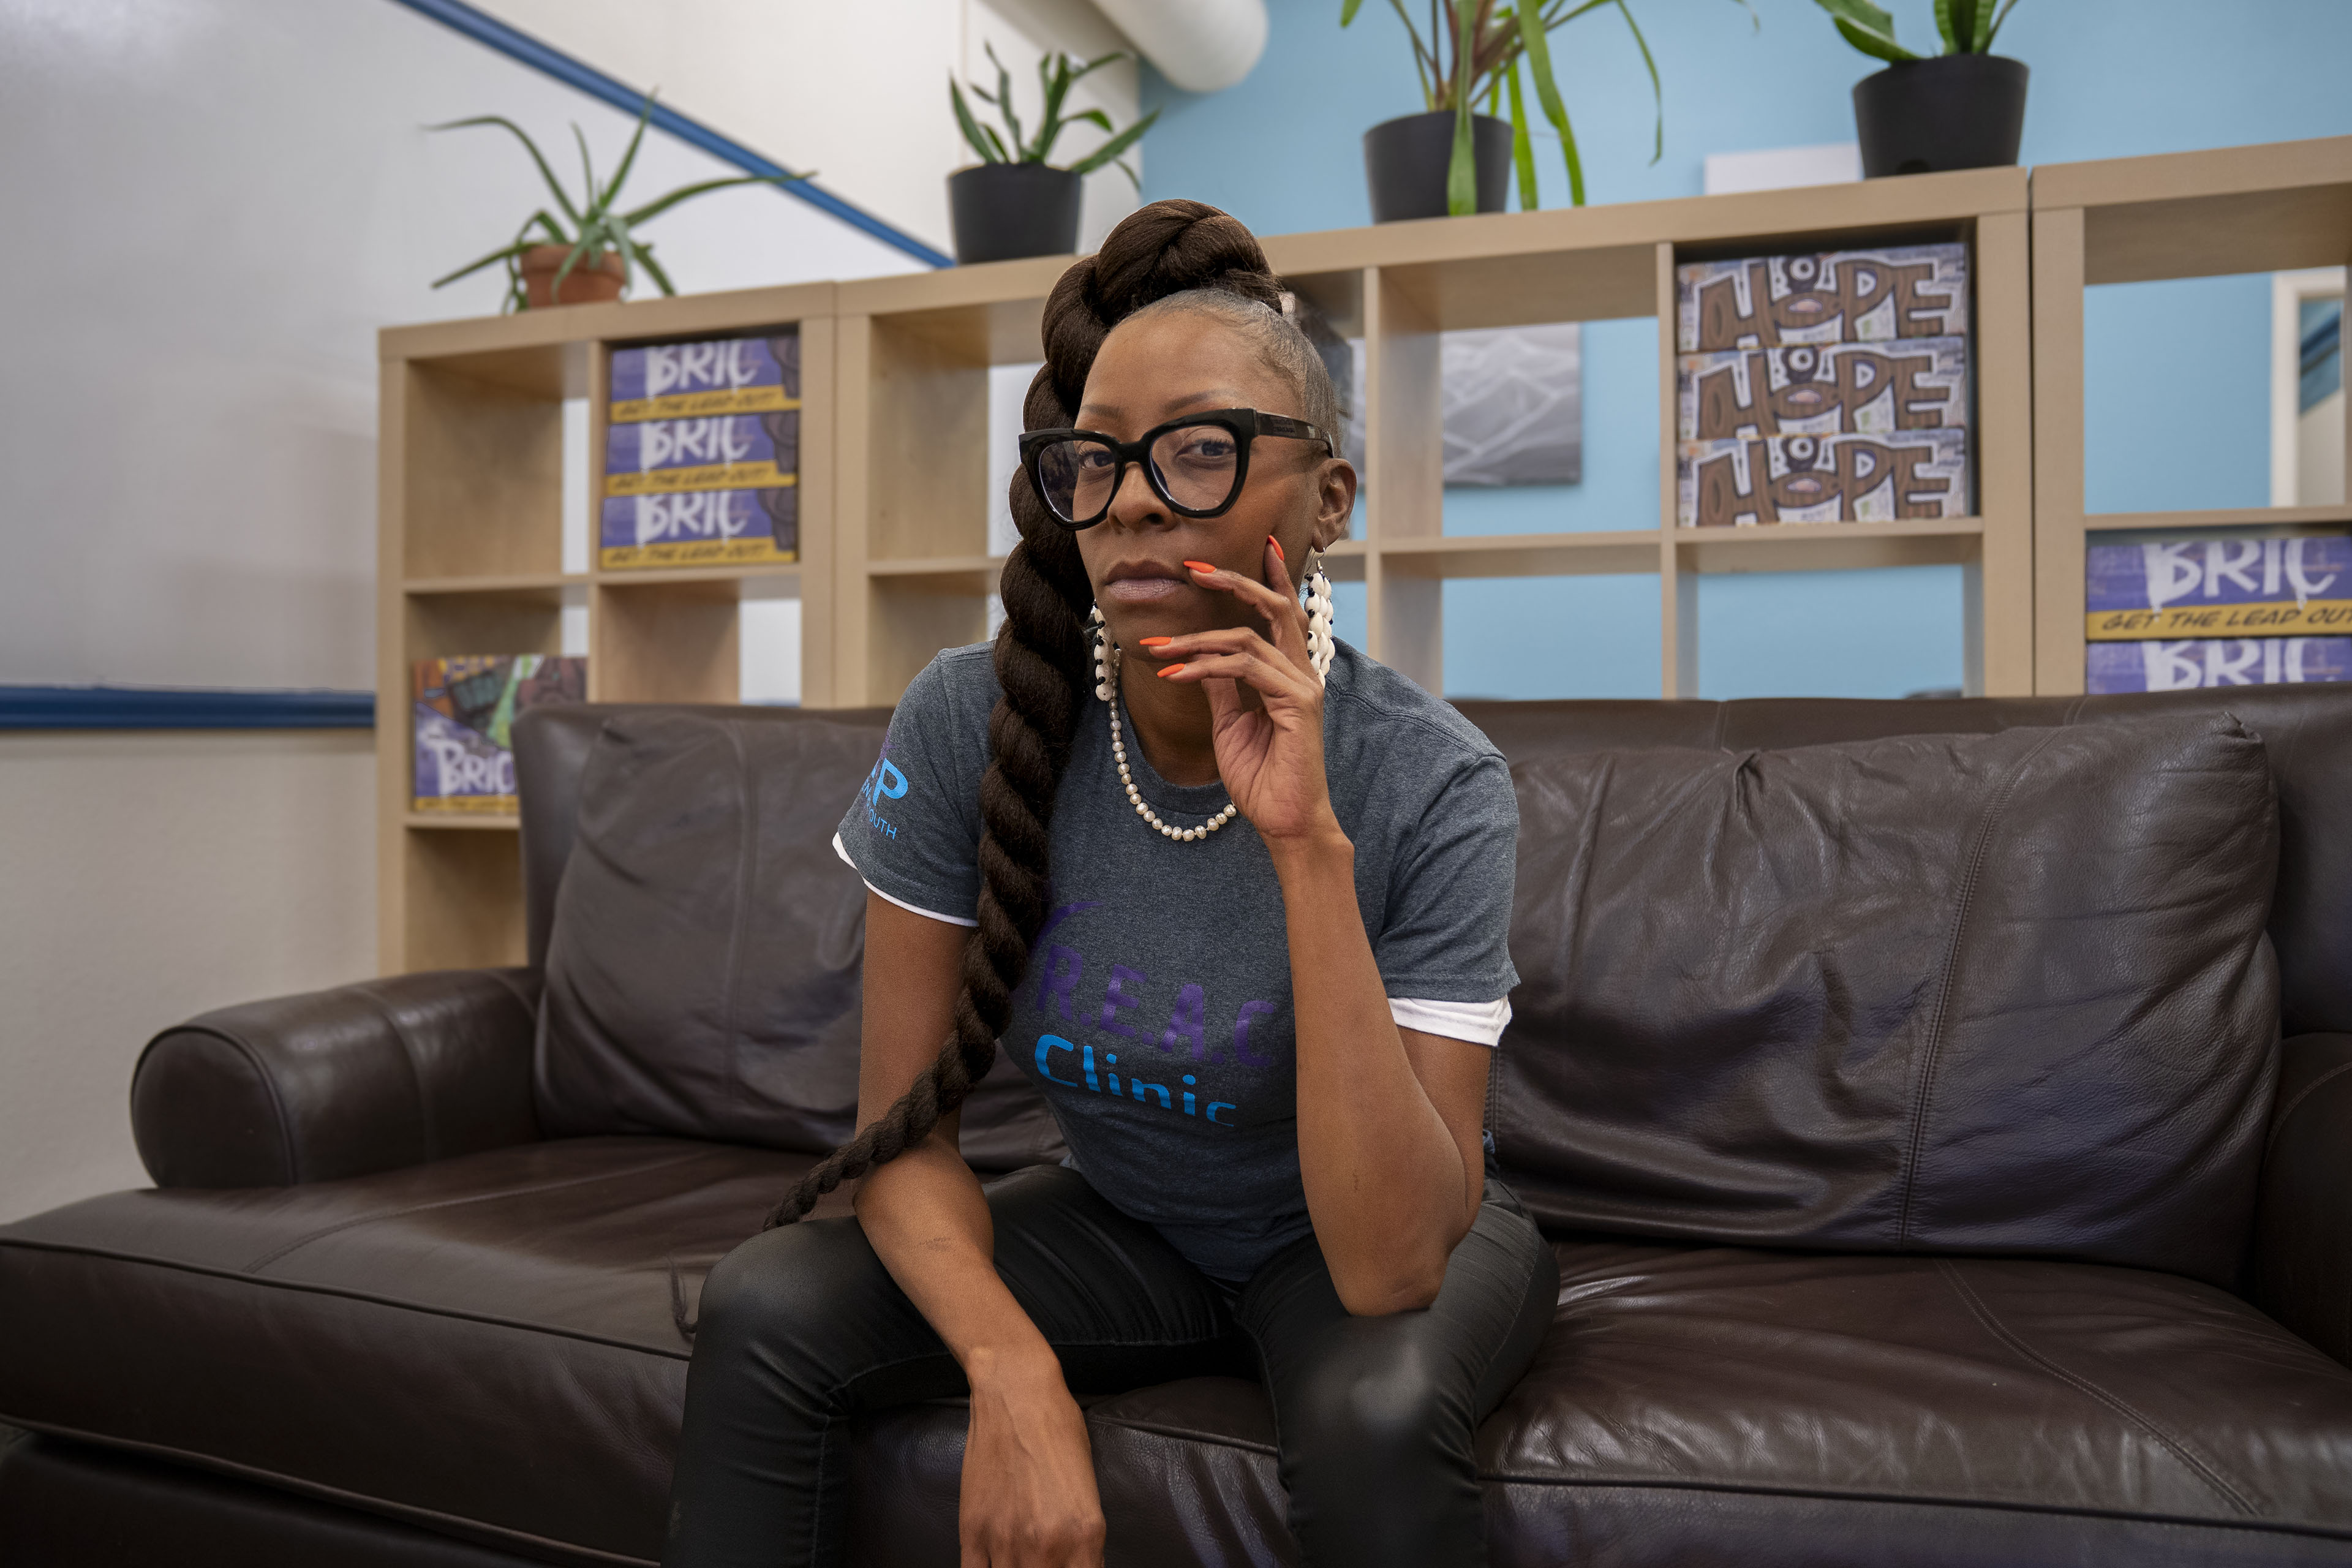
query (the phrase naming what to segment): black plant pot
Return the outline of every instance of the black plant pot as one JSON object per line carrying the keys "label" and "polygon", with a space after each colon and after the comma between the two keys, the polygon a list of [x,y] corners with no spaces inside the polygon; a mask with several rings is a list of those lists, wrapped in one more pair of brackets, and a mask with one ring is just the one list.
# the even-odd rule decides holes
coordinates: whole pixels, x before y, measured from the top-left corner
{"label": "black plant pot", "polygon": [[1076,252],[1080,215],[1081,175],[1039,163],[991,163],[966,168],[948,177],[954,245],[959,263],[967,264]]}
{"label": "black plant pot", "polygon": [[[1448,216],[1447,179],[1453,151],[1456,117],[1451,110],[1402,117],[1378,124],[1364,132],[1363,142],[1373,219],[1377,223]],[[1472,115],[1472,135],[1478,212],[1499,212],[1505,209],[1511,153],[1511,133],[1508,122],[1494,116]]]}
{"label": "black plant pot", "polygon": [[1853,95],[1864,176],[1874,177],[2015,164],[2018,159],[2030,71],[2021,60],[1983,54],[1961,54],[1896,63],[1855,83]]}

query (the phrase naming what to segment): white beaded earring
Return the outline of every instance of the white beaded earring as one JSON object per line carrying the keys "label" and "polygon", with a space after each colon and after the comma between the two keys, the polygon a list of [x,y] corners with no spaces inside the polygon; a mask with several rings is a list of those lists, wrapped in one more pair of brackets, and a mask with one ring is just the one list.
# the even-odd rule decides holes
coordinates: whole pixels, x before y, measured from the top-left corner
{"label": "white beaded earring", "polygon": [[1090,628],[1094,642],[1095,690],[1098,699],[1108,703],[1113,701],[1118,668],[1118,649],[1108,637],[1104,617],[1098,605],[1090,612]]}
{"label": "white beaded earring", "polygon": [[1322,566],[1322,552],[1318,550],[1310,552],[1304,586],[1307,622],[1307,637],[1312,668],[1320,683],[1326,680],[1337,649],[1333,630],[1333,605],[1330,582]]}

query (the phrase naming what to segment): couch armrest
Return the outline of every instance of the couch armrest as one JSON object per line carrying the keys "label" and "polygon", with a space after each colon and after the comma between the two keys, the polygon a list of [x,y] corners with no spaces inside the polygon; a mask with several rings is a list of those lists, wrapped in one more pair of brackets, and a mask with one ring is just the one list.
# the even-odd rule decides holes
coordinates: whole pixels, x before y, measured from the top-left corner
{"label": "couch armrest", "polygon": [[148,1044],[134,1071],[131,1105],[137,1149],[152,1179],[163,1188],[288,1185],[358,1175],[539,1139],[531,1082],[539,975],[512,969],[416,973],[224,1008],[165,1031]]}
{"label": "couch armrest", "polygon": [[2352,1365],[2352,1034],[2308,1034],[2284,1042],[2280,1084],[2262,1174],[2255,1237],[2254,1293],[2256,1304],[2336,1360]]}

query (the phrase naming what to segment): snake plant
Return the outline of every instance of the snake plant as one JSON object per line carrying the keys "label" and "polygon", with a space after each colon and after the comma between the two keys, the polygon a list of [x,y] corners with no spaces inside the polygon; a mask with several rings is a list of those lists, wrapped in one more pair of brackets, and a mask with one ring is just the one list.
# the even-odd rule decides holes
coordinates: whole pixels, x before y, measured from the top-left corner
{"label": "snake plant", "polygon": [[[1997,0],[1935,0],[1935,16],[1946,55],[1990,52],[2000,27],[2018,0],[2006,0],[1996,7]],[[1864,54],[1890,62],[1910,61],[1923,58],[1896,42],[1892,15],[1869,0],[1816,0],[1848,42]]]}
{"label": "snake plant", "polygon": [[583,185],[576,203],[528,133],[508,118],[495,115],[479,116],[427,127],[436,132],[482,126],[503,127],[522,142],[553,196],[556,213],[542,206],[528,216],[512,242],[434,281],[436,289],[503,261],[509,287],[504,308],[514,311],[529,308],[519,262],[525,253],[544,245],[564,246],[568,251],[551,289],[560,300],[562,284],[576,268],[604,252],[617,253],[622,261],[625,292],[634,282],[635,268],[641,266],[666,296],[677,293],[672,282],[652,254],[652,245],[635,235],[637,226],[689,199],[727,187],[760,183],[782,184],[813,177],[812,174],[732,176],[695,183],[625,211],[616,203],[642,143],[655,104],[648,94],[632,136],[610,180],[599,183],[584,135],[576,122],[571,125],[581,157]]}
{"label": "snake plant", "polygon": [[1045,163],[1064,129],[1081,122],[1097,126],[1109,138],[1091,153],[1063,168],[1081,176],[1115,163],[1139,189],[1139,175],[1121,155],[1136,143],[1160,116],[1157,110],[1124,131],[1116,131],[1108,115],[1097,108],[1065,116],[1062,109],[1072,85],[1095,70],[1129,57],[1121,50],[1081,63],[1062,52],[1039,58],[1037,68],[1042,96],[1041,118],[1034,135],[1025,136],[1013,104],[1011,75],[989,45],[985,50],[998,75],[993,94],[973,83],[971,96],[995,108],[1003,123],[1004,135],[975,118],[959,84],[950,77],[950,99],[961,135],[983,163]]}

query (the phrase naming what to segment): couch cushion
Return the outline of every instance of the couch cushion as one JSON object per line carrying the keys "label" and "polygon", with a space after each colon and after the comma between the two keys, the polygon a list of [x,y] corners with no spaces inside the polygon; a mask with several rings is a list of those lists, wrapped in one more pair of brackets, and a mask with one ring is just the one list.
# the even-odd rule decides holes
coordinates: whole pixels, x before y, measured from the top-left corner
{"label": "couch cushion", "polygon": [[[1566,1563],[1780,1565],[2098,1562],[2138,1564],[2341,1563],[2352,1555],[2352,1374],[2224,1292],[2167,1274],[2052,1262],[1868,1258],[1633,1244],[1590,1238],[1560,1243],[1561,1305],[1533,1367],[1479,1434],[1493,1564],[1549,1568]],[[1088,1415],[1116,1562],[1129,1565],[1296,1562],[1276,1468],[1272,1413],[1254,1384],[1209,1377],[1090,1402]],[[856,1458],[853,1530],[885,1563],[950,1562],[962,1410],[926,1405],[870,1423]]]}
{"label": "couch cushion", "polygon": [[1522,976],[1493,1095],[1495,1142],[1507,1179],[1548,1226],[1786,1245],[2072,1257],[2233,1281],[2242,1255],[2276,1068],[2277,973],[2264,930],[2276,864],[2275,813],[2262,744],[2224,715],[1972,736],[1916,736],[1734,754],[1675,750],[1547,758],[1515,766],[1523,821],[1512,956]]}
{"label": "couch cushion", "polygon": [[[841,814],[874,765],[881,737],[869,724],[808,718],[791,723],[640,708],[607,717],[584,764],[576,837],[557,893],[535,1067],[540,1121],[552,1135],[663,1132],[823,1154],[855,1131],[866,888],[830,847]],[[1060,1159],[1065,1148],[1040,1094],[1016,1073],[998,1069],[982,1080],[964,1110],[962,1148],[978,1169],[999,1172]]]}
{"label": "couch cushion", "polygon": [[[532,1554],[583,1562],[658,1557],[689,1344],[673,1325],[668,1262],[677,1262],[689,1302],[709,1266],[755,1229],[780,1191],[812,1163],[810,1156],[656,1138],[594,1138],[522,1145],[375,1175],[287,1188],[130,1192],[97,1198],[0,1228],[0,1421],[182,1458]],[[819,1212],[846,1207],[836,1193]]]}
{"label": "couch cushion", "polygon": [[606,721],[583,772],[577,836],[558,891],[536,1063],[540,1119],[552,1135],[656,1131],[823,1153],[855,1131],[865,888],[829,848],[838,816],[874,763],[875,739],[866,729],[812,721],[782,726],[654,710]]}

